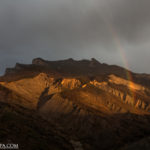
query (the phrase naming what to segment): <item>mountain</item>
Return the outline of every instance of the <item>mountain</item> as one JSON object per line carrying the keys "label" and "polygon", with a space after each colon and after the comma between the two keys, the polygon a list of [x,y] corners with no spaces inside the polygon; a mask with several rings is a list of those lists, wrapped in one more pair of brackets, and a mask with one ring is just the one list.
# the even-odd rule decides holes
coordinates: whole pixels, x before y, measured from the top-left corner
{"label": "mountain", "polygon": [[56,61],[48,61],[40,58],[36,58],[28,65],[17,63],[15,67],[6,69],[5,75],[0,78],[0,114],[2,136],[0,137],[0,141],[5,142],[10,141],[19,144],[22,149],[52,149],[97,150],[117,150],[144,149],[148,150],[150,146],[149,142],[150,134],[150,75],[146,74],[138,74],[124,68],[114,65],[103,64],[93,58],[90,60],[80,60],[78,61],[71,59]]}

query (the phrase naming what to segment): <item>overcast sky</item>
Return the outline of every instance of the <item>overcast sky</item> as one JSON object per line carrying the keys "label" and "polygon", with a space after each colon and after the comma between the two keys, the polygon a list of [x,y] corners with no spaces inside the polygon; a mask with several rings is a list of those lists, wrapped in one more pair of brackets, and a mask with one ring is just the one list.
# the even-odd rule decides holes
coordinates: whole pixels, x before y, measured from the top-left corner
{"label": "overcast sky", "polygon": [[115,64],[123,66],[126,62],[131,69],[136,72],[141,72],[150,73],[150,19],[150,0],[0,0],[0,73],[3,73],[6,67],[10,67],[14,66],[16,62],[25,63],[31,63],[32,59],[36,57],[41,57],[50,60],[65,59],[71,57],[75,59],[87,59],[94,57],[100,61],[110,64]]}

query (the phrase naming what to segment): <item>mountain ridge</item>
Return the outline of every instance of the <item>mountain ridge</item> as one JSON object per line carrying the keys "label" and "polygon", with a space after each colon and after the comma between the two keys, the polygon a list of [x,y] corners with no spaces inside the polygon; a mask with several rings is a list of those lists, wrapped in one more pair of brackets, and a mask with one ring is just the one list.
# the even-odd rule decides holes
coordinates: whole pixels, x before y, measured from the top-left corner
{"label": "mountain ridge", "polygon": [[7,82],[20,79],[22,78],[26,78],[35,76],[42,72],[44,72],[50,75],[51,76],[55,76],[62,77],[60,76],[73,77],[83,76],[90,77],[102,75],[107,75],[114,74],[123,78],[127,80],[132,80],[128,77],[132,78],[133,82],[144,85],[145,86],[150,87],[149,80],[150,82],[150,76],[149,74],[145,74],[135,73],[125,68],[115,65],[109,65],[105,63],[101,63],[94,58],[91,58],[91,60],[86,59],[80,60],[75,60],[71,58],[63,60],[57,61],[48,61],[41,58],[36,58],[32,60],[32,64],[24,64],[16,63],[16,64],[14,68],[7,68],[4,75],[0,77],[0,81],[7,81]]}

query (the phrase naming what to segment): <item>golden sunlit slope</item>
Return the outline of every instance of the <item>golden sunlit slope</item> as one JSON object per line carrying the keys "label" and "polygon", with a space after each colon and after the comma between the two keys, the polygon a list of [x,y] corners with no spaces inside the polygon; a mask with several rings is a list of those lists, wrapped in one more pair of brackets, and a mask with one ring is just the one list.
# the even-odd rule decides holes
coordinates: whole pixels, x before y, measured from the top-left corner
{"label": "golden sunlit slope", "polygon": [[46,95],[47,93],[47,99],[42,105],[48,101],[57,94],[57,95],[65,92],[68,91],[68,96],[71,92],[71,94],[75,93],[72,97],[68,97],[71,102],[74,98],[78,96],[77,100],[81,101],[79,102],[85,104],[90,106],[88,107],[95,107],[95,109],[100,106],[108,110],[106,112],[112,111],[110,112],[134,112],[149,113],[150,106],[149,105],[149,97],[145,92],[146,89],[142,86],[134,83],[132,81],[128,81],[124,79],[119,78],[114,75],[109,76],[107,81],[105,81],[99,82],[95,80],[87,81],[86,83],[82,83],[82,80],[81,80],[77,78],[57,78],[51,77],[45,73],[41,73],[36,76],[31,78],[29,78],[21,79],[16,81],[8,82],[0,82],[0,86],[4,87],[13,93],[15,93],[24,99],[24,103],[28,102],[30,106],[34,109],[36,109],[42,100],[42,94],[44,91]]}

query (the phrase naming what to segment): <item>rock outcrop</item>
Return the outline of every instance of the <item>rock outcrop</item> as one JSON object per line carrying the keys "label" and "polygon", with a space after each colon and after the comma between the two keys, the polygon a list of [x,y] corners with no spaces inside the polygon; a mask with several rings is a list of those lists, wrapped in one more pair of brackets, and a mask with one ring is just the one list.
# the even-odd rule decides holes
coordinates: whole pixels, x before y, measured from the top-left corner
{"label": "rock outcrop", "polygon": [[44,60],[41,58],[35,58],[37,59],[33,59],[32,64],[35,65],[45,66],[49,64]]}

